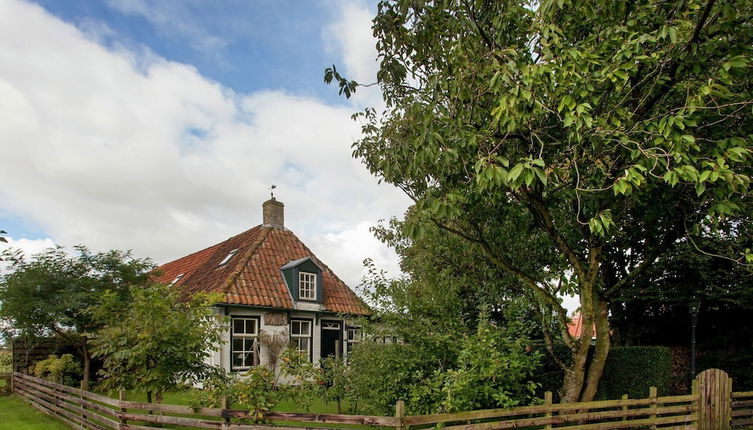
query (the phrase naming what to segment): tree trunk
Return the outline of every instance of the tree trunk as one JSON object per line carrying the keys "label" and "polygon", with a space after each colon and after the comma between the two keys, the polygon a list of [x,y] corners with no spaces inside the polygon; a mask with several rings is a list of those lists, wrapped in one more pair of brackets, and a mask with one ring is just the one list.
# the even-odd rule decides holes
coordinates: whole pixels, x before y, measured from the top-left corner
{"label": "tree trunk", "polygon": [[[560,394],[563,403],[570,402],[585,402],[593,400],[597,391],[599,383],[610,348],[610,330],[608,318],[608,307],[606,302],[600,301],[595,305],[596,311],[592,316],[584,305],[581,316],[583,323],[580,339],[575,339],[571,351],[572,364],[564,370],[564,379]],[[591,340],[595,330],[596,342],[593,355],[589,357]]]}
{"label": "tree trunk", "polygon": [[82,349],[83,367],[82,384],[81,386],[83,390],[88,391],[90,384],[91,358],[91,357],[86,340],[84,342]]}
{"label": "tree trunk", "polygon": [[[147,391],[146,394],[147,399],[147,403],[152,403],[152,391]],[[149,413],[151,414],[152,412],[150,411]]]}
{"label": "tree trunk", "polygon": [[606,302],[600,301],[597,305],[597,311],[594,317],[596,341],[593,357],[591,359],[585,381],[585,387],[581,395],[580,400],[586,402],[593,400],[598,389],[599,382],[601,378],[606,360],[610,349],[610,330],[608,316],[608,306]]}

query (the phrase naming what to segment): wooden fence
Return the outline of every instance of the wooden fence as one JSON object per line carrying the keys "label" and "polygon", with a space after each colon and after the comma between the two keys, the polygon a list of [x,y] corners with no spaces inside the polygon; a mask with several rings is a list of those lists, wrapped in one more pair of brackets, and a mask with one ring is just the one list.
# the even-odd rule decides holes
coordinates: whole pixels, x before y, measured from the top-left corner
{"label": "wooden fence", "polygon": [[392,427],[399,430],[439,427],[449,430],[491,430],[517,428],[606,430],[611,429],[681,429],[716,430],[728,429],[732,425],[745,425],[753,422],[753,392],[732,393],[729,378],[723,371],[713,369],[702,373],[693,384],[693,391],[690,395],[670,396],[657,396],[656,389],[652,387],[648,398],[630,399],[625,396],[619,400],[553,404],[549,392],[545,397],[543,404],[506,409],[481,410],[461,413],[405,416],[402,400],[396,404],[396,416],[376,416],[270,412],[263,415],[263,424],[256,423],[257,417],[251,411],[221,408],[204,408],[196,409],[186,406],[132,402],[123,397],[116,399],[17,373],[13,377],[13,391],[25,398],[36,408],[62,420],[75,429],[144,429],[162,428],[166,425],[193,428],[249,430],[299,430],[303,427],[309,428],[376,427]]}
{"label": "wooden fence", "polygon": [[731,398],[731,417],[732,425],[736,427],[750,426],[753,427],[753,391],[745,392],[732,393]]}

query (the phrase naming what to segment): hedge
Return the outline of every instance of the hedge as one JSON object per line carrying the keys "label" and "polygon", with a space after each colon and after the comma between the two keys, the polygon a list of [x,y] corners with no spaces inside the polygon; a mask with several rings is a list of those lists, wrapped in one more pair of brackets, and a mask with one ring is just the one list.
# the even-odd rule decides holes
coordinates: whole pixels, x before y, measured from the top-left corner
{"label": "hedge", "polygon": [[644,398],[648,396],[650,386],[656,386],[660,395],[668,395],[670,391],[672,364],[672,356],[669,348],[661,346],[629,346],[627,347],[613,347],[610,351],[600,383],[597,395],[597,399],[618,399],[624,394],[628,394],[632,398]]}

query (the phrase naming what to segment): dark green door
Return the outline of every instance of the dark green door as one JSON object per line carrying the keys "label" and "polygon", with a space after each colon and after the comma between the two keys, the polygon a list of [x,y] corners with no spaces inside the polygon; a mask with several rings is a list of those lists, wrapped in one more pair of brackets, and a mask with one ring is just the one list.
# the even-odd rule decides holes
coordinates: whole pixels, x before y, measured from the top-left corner
{"label": "dark green door", "polygon": [[323,359],[329,357],[338,357],[342,356],[342,323],[338,321],[331,321],[321,320],[321,358]]}

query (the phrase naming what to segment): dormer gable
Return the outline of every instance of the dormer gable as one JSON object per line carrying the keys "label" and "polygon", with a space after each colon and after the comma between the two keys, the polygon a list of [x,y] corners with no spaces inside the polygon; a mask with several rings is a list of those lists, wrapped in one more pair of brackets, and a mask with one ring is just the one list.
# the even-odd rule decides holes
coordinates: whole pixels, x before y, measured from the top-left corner
{"label": "dormer gable", "polygon": [[309,302],[322,304],[324,300],[322,269],[310,256],[288,262],[280,268],[283,278],[293,300],[297,302]]}

